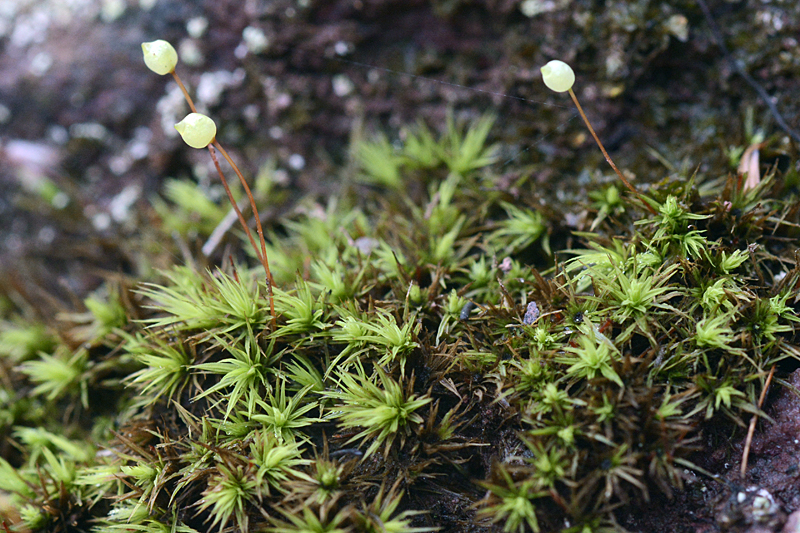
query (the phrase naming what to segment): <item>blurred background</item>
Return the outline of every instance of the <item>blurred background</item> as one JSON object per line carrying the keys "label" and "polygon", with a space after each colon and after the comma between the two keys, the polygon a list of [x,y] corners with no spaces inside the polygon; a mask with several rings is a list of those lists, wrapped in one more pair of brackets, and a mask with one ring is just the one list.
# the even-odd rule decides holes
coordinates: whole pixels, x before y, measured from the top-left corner
{"label": "blurred background", "polygon": [[171,77],[158,77],[143,66],[140,42],[167,39],[180,51],[178,70],[202,109],[217,121],[220,139],[250,178],[268,174],[274,194],[262,209],[266,225],[275,225],[304,198],[316,198],[323,204],[355,170],[350,148],[352,141],[382,133],[392,140],[402,136],[402,127],[421,120],[436,132],[445,129],[448,113],[465,123],[491,112],[498,117],[490,138],[501,144],[503,157],[490,171],[512,182],[522,175],[545,196],[581,204],[591,183],[615,180],[565,96],[550,93],[542,85],[538,67],[554,57],[569,62],[578,74],[575,90],[618,165],[643,187],[675,174],[712,179],[735,170],[743,149],[763,139],[761,167],[797,160],[791,131],[800,127],[800,4],[795,0],[669,0],[0,0],[0,292],[45,314],[78,301],[109,275],[129,275],[176,260],[175,245],[141,237],[163,220],[166,210],[155,208],[168,178],[192,179],[215,201],[223,198],[207,154],[182,145],[172,126],[189,111]]}

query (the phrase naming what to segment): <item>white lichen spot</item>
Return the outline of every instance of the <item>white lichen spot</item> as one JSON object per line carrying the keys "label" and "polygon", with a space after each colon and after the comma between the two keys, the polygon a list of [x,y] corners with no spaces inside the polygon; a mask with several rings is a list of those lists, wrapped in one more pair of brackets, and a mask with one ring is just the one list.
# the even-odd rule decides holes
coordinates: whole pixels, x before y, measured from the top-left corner
{"label": "white lichen spot", "polygon": [[274,140],[278,140],[284,137],[284,133],[283,129],[279,126],[273,126],[269,128],[268,133],[270,137]]}
{"label": "white lichen spot", "polygon": [[8,122],[9,121],[11,117],[11,113],[10,109],[6,106],[2,104],[0,104],[0,124],[4,124]]}
{"label": "white lichen spot", "polygon": [[756,20],[766,29],[769,34],[774,34],[782,30],[785,25],[782,14],[779,12],[774,12],[767,10],[759,12],[756,16]]}
{"label": "white lichen spot", "polygon": [[108,229],[111,225],[111,216],[107,213],[98,213],[91,217],[91,221],[94,228],[99,231],[104,231]]}
{"label": "white lichen spot", "polygon": [[43,51],[36,54],[30,62],[29,65],[29,70],[34,76],[41,77],[49,70],[53,63],[53,59],[49,53]]}
{"label": "white lichen spot", "polygon": [[59,155],[56,149],[42,142],[17,139],[10,139],[5,141],[4,146],[0,147],[0,155],[5,163],[17,171],[13,173],[22,187],[31,192],[41,194],[42,190],[48,187],[49,180],[46,175],[53,171],[59,162]]}
{"label": "white lichen spot", "polygon": [[10,45],[24,49],[32,44],[37,44],[42,43],[46,39],[51,22],[51,18],[47,13],[40,10],[37,10],[24,15],[20,14],[14,25],[10,38]]}
{"label": "white lichen spot", "polygon": [[54,240],[56,236],[56,230],[51,226],[45,226],[38,231],[37,238],[40,243],[47,244],[51,244]]}
{"label": "white lichen spot", "polygon": [[205,58],[196,40],[187,38],[180,42],[178,48],[178,52],[182,61],[189,66],[199,66],[204,62]]}
{"label": "white lichen spot", "polygon": [[542,13],[547,13],[562,9],[568,6],[571,0],[524,0],[519,7],[520,10],[524,16],[531,18]]}
{"label": "white lichen spot", "polygon": [[102,21],[107,23],[115,21],[124,14],[127,6],[125,0],[103,0],[102,2],[100,16]]}
{"label": "white lichen spot", "polygon": [[609,51],[605,61],[605,67],[607,75],[611,78],[617,78],[624,77],[627,73],[627,64],[625,56],[625,51],[619,46],[613,44]]}
{"label": "white lichen spot", "polygon": [[290,177],[288,172],[284,169],[276,169],[273,174],[273,183],[284,186],[288,185],[290,182]]}
{"label": "white lichen spot", "polygon": [[139,6],[142,10],[147,11],[148,11],[154,7],[158,0],[139,0]]}
{"label": "white lichen spot", "polygon": [[245,74],[243,69],[238,69],[232,73],[227,71],[219,71],[202,74],[198,83],[196,91],[198,102],[210,106],[218,104],[224,91],[228,88],[238,86],[244,79]]}
{"label": "white lichen spot", "polygon": [[152,138],[152,131],[146,127],[138,127],[134,132],[134,137],[129,142],[126,148],[127,152],[133,160],[140,160],[145,158],[149,153],[149,144]]}
{"label": "white lichen spot", "polygon": [[770,493],[766,490],[762,488],[757,490],[756,495],[753,500],[752,505],[752,515],[756,522],[766,522],[770,520],[780,511],[780,507]]}
{"label": "white lichen spot", "polygon": [[124,222],[129,218],[131,208],[140,197],[142,190],[138,184],[133,184],[127,186],[110,201],[109,208],[109,212],[114,221],[119,223]]}
{"label": "white lichen spot", "polygon": [[295,153],[290,156],[287,163],[290,168],[296,171],[302,170],[305,166],[306,162],[303,156],[299,154]]}
{"label": "white lichen spot", "polygon": [[238,59],[243,59],[247,56],[248,52],[248,48],[246,44],[244,43],[239,43],[234,50],[234,56]]}
{"label": "white lichen spot", "polygon": [[360,237],[351,243],[362,255],[368,255],[374,250],[380,246],[380,242],[376,239],[368,237]]}
{"label": "white lichen spot", "polygon": [[70,202],[70,198],[66,192],[59,191],[52,197],[51,202],[52,207],[58,210],[64,209],[68,206]]}
{"label": "white lichen spot", "polygon": [[684,15],[676,14],[668,18],[665,25],[668,32],[681,42],[686,42],[688,39],[689,29],[688,24],[688,20]]}
{"label": "white lichen spot", "polygon": [[70,126],[69,131],[71,137],[76,138],[90,139],[100,141],[102,142],[108,139],[110,135],[106,127],[98,123],[88,122],[90,123],[77,123]]}
{"label": "white lichen spot", "polygon": [[208,26],[208,22],[207,18],[200,16],[189,19],[186,24],[186,28],[187,32],[192,38],[197,39],[203,36],[206,31]]}
{"label": "white lichen spot", "polygon": [[[192,166],[192,174],[198,182],[204,186],[204,187],[208,187],[209,182],[211,175],[211,170],[208,163],[198,163]],[[209,196],[213,201],[220,195],[218,195],[212,199],[210,194]],[[209,193],[212,191],[209,189]]]}
{"label": "white lichen spot", "polygon": [[249,51],[254,54],[259,54],[267,50],[270,43],[269,39],[262,29],[248,25],[242,32],[243,41]]}
{"label": "white lichen spot", "polygon": [[272,102],[275,109],[278,110],[282,110],[288,108],[292,103],[292,96],[288,93],[278,93]]}
{"label": "white lichen spot", "polygon": [[133,161],[129,154],[122,154],[120,155],[112,156],[109,160],[108,166],[112,173],[117,176],[121,176],[131,168]]}
{"label": "white lichen spot", "polygon": [[565,225],[571,228],[580,228],[586,217],[579,214],[568,212],[564,216]]}
{"label": "white lichen spot", "polygon": [[572,18],[574,22],[579,28],[584,29],[589,27],[594,18],[592,12],[586,12],[581,11],[573,13]]}
{"label": "white lichen spot", "polygon": [[343,41],[337,41],[334,46],[334,51],[337,55],[342,56],[347,55],[351,50],[351,46],[347,42]]}
{"label": "white lichen spot", "polygon": [[48,128],[46,137],[52,142],[58,145],[62,145],[66,144],[69,140],[69,135],[68,130],[64,127],[60,125],[52,125]]}
{"label": "white lichen spot", "polygon": [[247,104],[242,110],[242,115],[248,123],[255,123],[260,115],[260,109],[258,105],[254,104]]}
{"label": "white lichen spot", "polygon": [[353,83],[346,75],[342,74],[338,74],[332,77],[332,88],[335,95],[339,97],[343,97],[348,95],[352,93],[355,87]]}

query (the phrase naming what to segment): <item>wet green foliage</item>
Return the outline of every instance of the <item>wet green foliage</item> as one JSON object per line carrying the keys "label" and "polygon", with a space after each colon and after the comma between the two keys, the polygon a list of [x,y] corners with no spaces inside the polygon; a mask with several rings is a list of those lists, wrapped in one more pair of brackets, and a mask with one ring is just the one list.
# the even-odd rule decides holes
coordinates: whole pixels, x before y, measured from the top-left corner
{"label": "wet green foliage", "polygon": [[[323,532],[344,531],[555,531],[567,522],[586,531],[600,531],[621,505],[642,505],[656,490],[669,494],[682,487],[685,470],[708,428],[733,430],[753,414],[767,374],[774,365],[779,377],[798,367],[797,294],[800,272],[790,243],[798,238],[800,205],[776,174],[749,191],[736,176],[713,182],[667,181],[647,191],[658,215],[648,218],[613,187],[598,191],[587,223],[596,233],[573,233],[573,249],[551,256],[549,241],[567,242],[555,208],[542,209],[533,188],[522,180],[512,195],[484,168],[494,157],[484,145],[491,120],[485,118],[470,130],[452,125],[441,141],[420,125],[400,149],[384,139],[358,147],[362,174],[329,206],[292,216],[271,234],[269,256],[275,278],[276,328],[272,328],[263,273],[240,254],[241,263],[211,270],[179,265],[130,287],[117,284],[86,301],[87,313],[64,316],[60,325],[27,324],[15,318],[0,327],[0,360],[5,377],[0,392],[0,423],[15,445],[2,447],[0,487],[9,508],[2,511],[15,531],[166,531],[249,530]],[[223,212],[208,209],[203,221],[216,220]],[[172,219],[165,232],[187,227]]]}

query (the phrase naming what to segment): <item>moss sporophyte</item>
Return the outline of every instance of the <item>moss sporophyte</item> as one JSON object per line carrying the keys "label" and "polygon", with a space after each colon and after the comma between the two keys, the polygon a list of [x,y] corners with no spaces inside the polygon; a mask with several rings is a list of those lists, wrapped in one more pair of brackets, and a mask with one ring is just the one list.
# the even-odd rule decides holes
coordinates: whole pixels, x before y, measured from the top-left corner
{"label": "moss sporophyte", "polygon": [[[194,148],[208,148],[216,169],[228,196],[230,202],[238,217],[240,223],[248,237],[257,257],[262,264],[266,275],[270,308],[274,329],[275,325],[275,315],[273,293],[274,280],[271,275],[260,217],[250,187],[236,164],[216,139],[216,125],[210,118],[197,112],[194,103],[175,69],[178,62],[177,53],[171,43],[161,40],[141,44],[145,62],[149,69],[160,75],[171,74],[181,89],[192,113],[174,126],[187,144]],[[249,227],[235,200],[216,156],[214,147],[220,152],[233,169],[247,194],[254,216],[261,247],[257,247]]]}
{"label": "moss sporophyte", "polygon": [[[567,232],[561,221],[566,204],[542,208],[532,187],[508,193],[488,167],[497,157],[489,142],[489,116],[465,130],[452,119],[441,138],[424,125],[404,132],[403,141],[362,141],[351,150],[360,167],[343,191],[325,206],[293,211],[265,236],[255,204],[269,188],[256,178],[252,195],[240,171],[240,190],[230,190],[215,155],[221,152],[211,118],[192,112],[177,128],[192,147],[208,147],[233,207],[241,190],[247,194],[260,238],[257,243],[242,212],[237,210],[244,234],[228,235],[232,259],[212,271],[177,265],[138,280],[135,288],[111,284],[85,301],[86,312],[67,315],[59,328],[4,318],[0,323],[0,362],[6,378],[0,390],[0,425],[16,444],[0,458],[0,510],[14,531],[268,531],[272,532],[495,531],[610,531],[657,492],[670,496],[681,489],[706,441],[744,434],[745,418],[765,417],[765,391],[798,367],[800,345],[796,328],[800,271],[788,243],[800,239],[800,206],[778,178],[766,176],[756,189],[742,190],[742,180],[666,180],[648,189],[648,199],[602,188],[595,221],[584,220],[595,233]],[[174,74],[177,56],[166,42],[145,45],[146,62],[159,74]],[[552,64],[542,75],[555,90],[571,91],[574,73]],[[207,197],[199,233],[206,236],[225,214]],[[577,243],[553,261],[550,243]],[[166,244],[178,223],[153,229]],[[166,190],[203,192],[187,180]],[[712,490],[717,480],[692,477],[694,483]],[[252,268],[236,248],[253,249]]]}
{"label": "moss sporophyte", "polygon": [[586,125],[595,141],[601,150],[606,160],[626,187],[639,199],[642,204],[651,214],[655,215],[656,213],[652,206],[648,203],[618,169],[604,147],[584,112],[575,94],[572,89],[575,81],[575,76],[571,67],[562,61],[556,60],[552,60],[541,68],[542,77],[543,81],[547,87],[556,92],[568,92]]}

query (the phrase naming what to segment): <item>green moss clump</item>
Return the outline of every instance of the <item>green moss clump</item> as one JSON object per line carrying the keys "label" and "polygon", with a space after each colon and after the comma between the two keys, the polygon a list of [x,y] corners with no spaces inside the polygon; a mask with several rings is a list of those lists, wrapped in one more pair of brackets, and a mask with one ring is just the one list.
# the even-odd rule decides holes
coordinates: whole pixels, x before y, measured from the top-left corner
{"label": "green moss clump", "polygon": [[[554,261],[548,242],[567,242],[554,206],[543,210],[533,189],[521,180],[514,195],[499,188],[484,167],[494,160],[486,141],[490,118],[463,133],[452,123],[445,139],[436,140],[424,126],[410,132],[401,148],[382,140],[356,147],[364,178],[349,184],[336,200],[287,219],[271,236],[268,252],[275,280],[273,328],[263,273],[240,254],[239,265],[210,270],[178,265],[130,290],[119,285],[86,301],[87,313],[66,317],[57,336],[43,326],[2,326],[0,421],[17,446],[1,448],[0,482],[7,519],[13,530],[70,531],[262,530],[273,531],[554,531],[572,523],[571,531],[600,531],[620,506],[641,504],[658,491],[668,494],[680,489],[706,431],[734,430],[759,409],[757,400],[772,367],[780,377],[798,367],[797,292],[800,275],[790,243],[798,237],[798,201],[773,174],[748,191],[735,176],[716,184],[668,181],[648,190],[657,215],[638,221],[636,208],[614,188],[595,194],[595,233],[574,233],[579,244]],[[207,209],[206,220],[218,219],[222,212]],[[165,231],[184,226],[170,219]]]}

